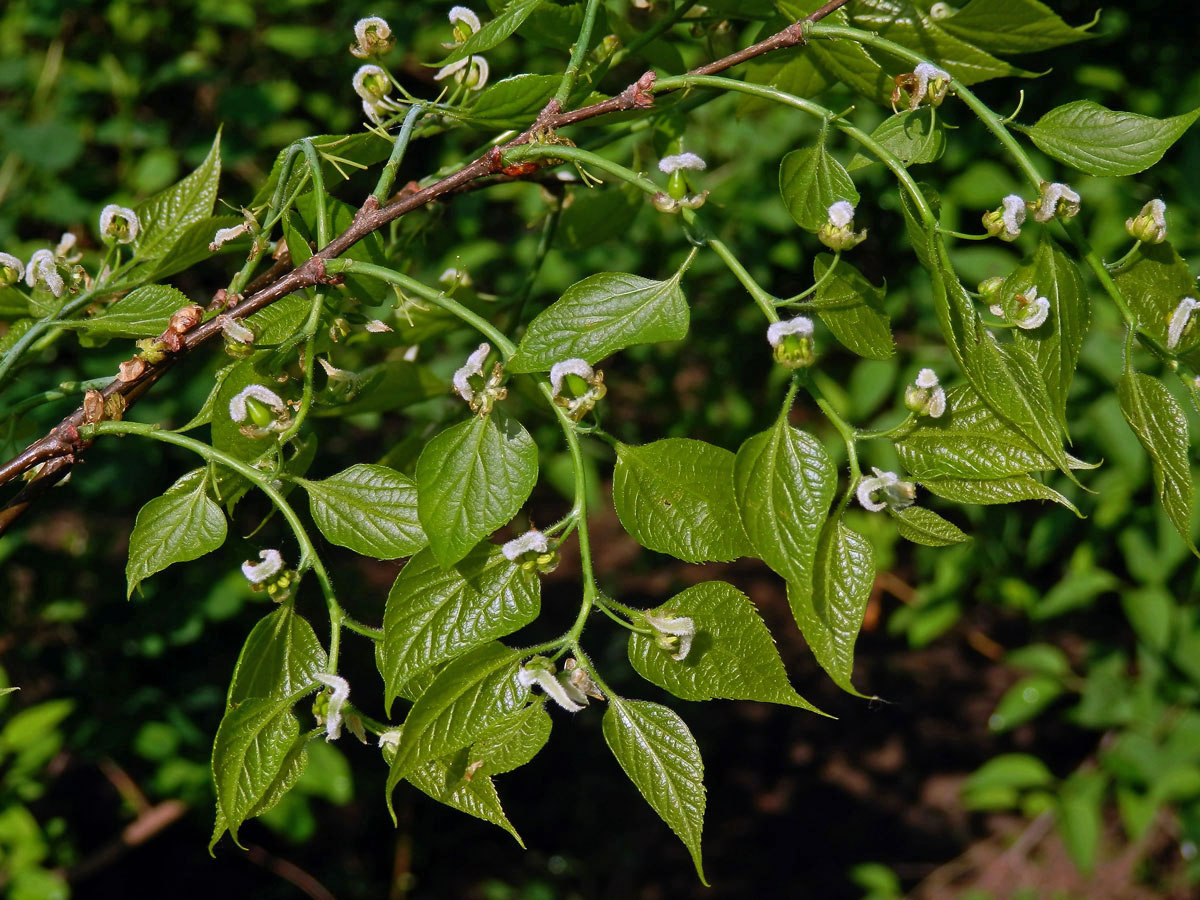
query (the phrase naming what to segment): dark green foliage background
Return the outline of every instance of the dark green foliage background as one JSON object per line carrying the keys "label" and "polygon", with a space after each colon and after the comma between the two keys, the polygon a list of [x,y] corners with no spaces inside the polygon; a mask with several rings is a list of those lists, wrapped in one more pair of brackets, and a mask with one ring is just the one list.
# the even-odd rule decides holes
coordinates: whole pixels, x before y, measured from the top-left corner
{"label": "dark green foliage background", "polygon": [[[800,692],[840,721],[743,703],[675,704],[695,731],[709,770],[708,874],[720,896],[857,897],[848,869],[869,860],[894,865],[909,884],[986,832],[984,820],[919,806],[921,787],[932,775],[968,773],[999,752],[1032,752],[1061,778],[1090,758],[1130,785],[1144,776],[1095,749],[1101,735],[1161,741],[1195,703],[1200,683],[1197,567],[1153,500],[1148,462],[1119,415],[1110,386],[1119,373],[1120,332],[1101,302],[1071,398],[1073,453],[1106,464],[1086,482],[1098,495],[1063,489],[1090,517],[1082,523],[1061,507],[935,507],[977,538],[966,547],[930,551],[895,542],[890,523],[861,514],[854,525],[874,540],[881,570],[918,589],[905,605],[882,593],[883,623],[860,640],[857,685],[891,703],[871,706],[839,693],[815,667],[763,568],[743,561],[728,575],[761,605]],[[75,896],[295,897],[297,889],[271,872],[272,859],[295,860],[339,897],[670,897],[699,895],[685,853],[625,783],[601,744],[600,715],[558,716],[550,745],[533,765],[499,782],[509,815],[532,849],[522,854],[499,833],[402,790],[398,833],[385,816],[378,754],[349,740],[317,753],[299,791],[244,833],[249,855],[223,844],[214,862],[204,854],[212,801],[207,759],[232,665],[247,631],[270,604],[247,590],[236,565],[284,532],[274,521],[252,542],[243,538],[266,508],[247,500],[219,555],[154,576],[126,603],[122,574],[126,539],[138,508],[182,473],[189,461],[157,444],[109,440],[16,533],[0,539],[0,663],[23,692],[0,699],[0,729],[16,709],[65,697],[75,705],[57,729],[63,743],[27,774],[0,760],[0,809],[28,808],[40,825],[47,869],[94,860],[132,813],[97,766],[115,760],[154,802],[179,797],[191,807],[181,824],[75,884]],[[87,245],[103,203],[137,201],[192,169],[224,126],[223,201],[248,203],[280,146],[304,134],[352,131],[361,119],[347,46],[359,14],[384,15],[401,38],[409,89],[424,97],[437,93],[421,61],[439,58],[448,4],[382,2],[368,9],[308,2],[12,2],[0,14],[0,249],[25,257],[73,226]],[[699,437],[732,449],[773,420],[783,374],[771,370],[756,312],[714,256],[701,254],[684,284],[693,317],[689,340],[669,348],[625,352],[608,369],[607,426],[624,441]],[[1026,92],[1021,122],[1080,97],[1158,117],[1200,106],[1200,79],[1177,4],[1144,3],[1104,11],[1096,40],[1022,61],[1045,78],[984,84],[978,92],[1000,111]],[[815,137],[809,122],[777,110],[736,117],[737,97],[724,97],[692,113],[686,144],[711,162],[703,181],[725,238],[765,287],[783,296],[807,287],[817,243],[794,228],[775,189],[778,157]],[[852,259],[876,284],[886,279],[902,362],[858,361],[825,337],[820,386],[855,422],[890,421],[895,399],[920,364],[950,371],[928,303],[926,278],[908,255],[896,193],[879,165],[854,173],[871,239]],[[429,283],[447,266],[465,266],[482,292],[513,294],[533,256],[543,204],[535,186],[512,185],[462,197],[404,220],[398,228]],[[1153,170],[1132,180],[1068,178],[1085,197],[1084,223],[1102,256],[1124,252],[1123,220],[1154,196],[1167,199],[1173,243],[1186,259],[1200,249],[1200,135],[1194,130]],[[604,269],[666,279],[686,251],[676,229],[640,204],[637,219],[604,236],[566,217],[530,303],[540,309],[575,280]],[[978,214],[1018,184],[976,124],[950,101],[941,113],[956,125],[942,162],[918,171],[940,191],[947,223],[973,232]],[[411,467],[411,443],[456,412],[438,398],[401,415],[322,421],[316,476],[384,458]],[[1044,692],[1059,698],[1028,726],[989,732],[988,717],[1016,671],[970,649],[977,633],[1012,651],[1035,642],[1063,647],[1075,673]],[[603,587],[633,606],[653,606],[699,577],[692,570],[631,546],[614,525],[596,534]],[[128,351],[123,342],[82,350],[69,338],[22,374],[4,405],[64,380],[109,374]],[[397,567],[323,546],[350,612],[376,622]],[[217,359],[195,359],[172,372],[136,410],[139,420],[183,423],[204,399]],[[493,75],[560,70],[566,54],[519,38],[488,54]],[[414,144],[399,183],[457,159],[486,135],[455,134]],[[992,242],[959,250],[955,262],[968,281],[1006,272],[1014,255]],[[571,618],[571,561],[544,589],[545,634]],[[199,301],[222,284],[234,261],[224,256],[180,276],[176,285]],[[662,698],[627,669],[620,634],[597,660],[632,697]],[[0,439],[5,458],[69,410],[49,405]],[[1200,841],[1200,788],[1178,796],[1178,841]],[[350,654],[347,674],[365,704],[379,684],[367,653]],[[1147,867],[1146,882],[1173,891],[1187,879],[1177,854]],[[13,813],[0,812],[0,873],[20,843]],[[565,502],[544,487],[531,506],[537,522],[552,520]],[[658,66],[692,62],[698,41],[659,48]],[[1073,25],[1091,18],[1087,3],[1051,4]],[[724,160],[762,173],[754,182],[722,177]],[[888,769],[870,761],[898,740],[903,765]],[[530,419],[539,447],[558,447],[549,422]],[[633,166],[648,171],[659,151],[640,139]],[[334,192],[352,204],[370,187],[356,180]],[[564,473],[565,460],[544,450],[543,472]],[[1036,711],[1010,699],[1006,722]],[[605,82],[613,90],[638,74],[631,67]],[[339,364],[353,369],[359,349],[349,344]],[[885,114],[858,101],[867,126]],[[578,195],[579,209],[604,197]]]}

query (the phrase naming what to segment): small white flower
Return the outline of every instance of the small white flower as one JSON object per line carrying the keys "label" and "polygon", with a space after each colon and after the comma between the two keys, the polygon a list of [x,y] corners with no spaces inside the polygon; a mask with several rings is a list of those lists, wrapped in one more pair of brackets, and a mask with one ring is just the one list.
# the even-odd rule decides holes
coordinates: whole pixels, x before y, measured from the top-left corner
{"label": "small white flower", "polygon": [[481,90],[486,84],[491,71],[485,57],[475,55],[447,65],[438,70],[434,77],[434,81],[439,81],[453,75],[456,82],[466,85],[470,90]]}
{"label": "small white flower", "polygon": [[1027,207],[1023,198],[1015,194],[1011,194],[1004,197],[1002,201],[1003,208],[1002,221],[1004,228],[1003,238],[1007,240],[1015,239],[1020,234],[1021,226],[1026,219]]}
{"label": "small white flower", "polygon": [[915,379],[915,390],[911,396],[906,396],[906,404],[916,412],[935,418],[939,418],[944,414],[946,407],[946,397],[944,389],[940,384],[937,374],[931,368],[922,368]]}
{"label": "small white flower", "polygon": [[472,33],[478,32],[481,28],[481,22],[477,14],[472,10],[463,6],[453,6],[449,12],[448,17],[451,24],[457,24],[461,23],[467,25]]}
{"label": "small white flower", "polygon": [[545,553],[549,550],[547,537],[540,531],[536,529],[531,529],[524,534],[505,543],[501,548],[503,556],[510,561],[515,561],[528,552],[534,551],[540,553]]}
{"label": "small white flower", "polygon": [[564,685],[554,674],[550,669],[542,667],[529,668],[524,666],[518,670],[518,681],[522,686],[529,687],[536,685],[542,688],[545,694],[555,701],[562,708],[571,712],[577,712],[583,709],[584,705],[575,701],[567,691]]}
{"label": "small white flower", "polygon": [[209,245],[210,252],[215,252],[221,248],[224,244],[241,236],[249,231],[249,226],[245,223],[227,228],[218,229],[215,233],[212,241]]}
{"label": "small white flower", "polygon": [[1061,215],[1065,218],[1071,218],[1079,212],[1081,197],[1065,183],[1051,183],[1044,186],[1034,217],[1035,221],[1044,223],[1052,219],[1060,212],[1059,208],[1061,203]]}
{"label": "small white flower", "polygon": [[591,365],[581,358],[571,358],[554,363],[551,368],[549,376],[551,384],[553,396],[558,397],[562,390],[564,379],[569,375],[575,375],[587,381],[593,378],[594,371]]}
{"label": "small white flower", "polygon": [[1020,329],[1029,330],[1039,327],[1047,320],[1050,308],[1050,303],[1047,297],[1035,297],[1031,299],[1024,316],[1015,323]]}
{"label": "small white flower", "polygon": [[348,700],[350,692],[350,687],[346,679],[336,675],[325,673],[315,673],[314,677],[319,681],[332,689],[325,717],[326,741],[336,740],[340,737],[342,722],[342,708]]}
{"label": "small white flower", "polygon": [[359,19],[354,26],[355,42],[350,48],[350,53],[358,58],[364,59],[374,55],[387,52],[394,43],[390,27],[386,20],[376,16]]}
{"label": "small white flower", "polygon": [[[881,511],[889,506],[895,509],[902,509],[912,504],[915,499],[916,487],[909,482],[901,481],[896,473],[882,471],[872,466],[874,477],[861,479],[856,489],[856,497],[863,508],[873,512]],[[881,499],[877,500],[873,497],[877,492],[881,494]]]}
{"label": "small white flower", "polygon": [[377,65],[371,64],[365,64],[358,69],[352,78],[352,85],[357,95],[365,101],[373,104],[384,98],[390,90],[390,81],[384,69]]}
{"label": "small white flower", "polygon": [[287,411],[286,405],[280,396],[265,386],[258,384],[250,384],[231,399],[229,409],[230,418],[235,422],[240,423],[244,422],[248,419],[247,398],[253,398],[268,406],[277,415]]}
{"label": "small white flower", "polygon": [[469,403],[475,399],[475,392],[469,382],[469,377],[473,375],[483,376],[483,363],[491,351],[490,343],[484,342],[469,356],[463,366],[455,372],[452,381],[455,391],[465,400]]}
{"label": "small white flower", "polygon": [[936,2],[929,7],[929,14],[932,19],[937,20],[947,18],[953,15],[957,11],[954,7],[944,2]]}
{"label": "small white flower", "polygon": [[855,206],[847,200],[840,200],[831,205],[828,209],[829,221],[834,227],[841,228],[851,227],[855,216]]}
{"label": "small white flower", "polygon": [[28,286],[32,288],[39,288],[48,291],[56,297],[61,297],[65,289],[65,282],[58,268],[52,251],[45,249],[35,251],[25,271],[25,279]]}
{"label": "small white flower", "polygon": [[916,385],[920,388],[927,389],[939,386],[939,380],[934,370],[927,368],[922,368],[919,372],[915,380]]}
{"label": "small white flower", "polygon": [[140,222],[135,212],[131,209],[114,204],[109,204],[103,208],[100,214],[99,225],[101,236],[106,240],[111,239],[121,244],[129,244],[136,240],[140,230]]}
{"label": "small white flower", "polygon": [[699,156],[691,151],[678,154],[669,155],[661,159],[658,165],[660,171],[666,174],[670,174],[682,169],[699,170],[706,170],[706,162]]}
{"label": "small white flower", "polygon": [[368,322],[365,326],[365,331],[372,333],[383,333],[392,332],[394,329],[379,319],[375,319]]}
{"label": "small white flower", "polygon": [[767,340],[772,347],[778,347],[785,336],[794,334],[803,337],[810,337],[813,333],[813,322],[809,317],[798,316],[793,319],[771,323],[767,330]]}
{"label": "small white flower", "polygon": [[283,569],[283,560],[279,551],[275,549],[266,549],[259,552],[260,563],[246,561],[242,563],[242,573],[252,584],[260,584],[278,574]]}
{"label": "small white flower", "polygon": [[402,731],[399,729],[394,729],[383,732],[378,738],[378,746],[382,748],[398,749],[401,739]]}
{"label": "small white flower", "polygon": [[1190,297],[1186,297],[1181,300],[1173,314],[1169,326],[1166,346],[1168,350],[1174,350],[1181,340],[1183,333],[1189,322],[1193,311],[1200,307],[1200,302]]}
{"label": "small white flower", "polygon": [[[657,632],[658,637],[667,636],[670,646],[675,644],[674,638],[678,638],[677,649],[671,655],[673,660],[682,661],[688,656],[696,631],[694,621],[688,617],[679,617],[665,614],[656,616],[646,612],[645,617],[646,623]],[[660,647],[664,643],[660,639]]]}
{"label": "small white flower", "polygon": [[918,83],[917,89],[919,97],[923,98],[927,90],[930,81],[950,81],[951,77],[948,72],[930,63],[922,62],[914,68],[913,73]]}
{"label": "small white flower", "polygon": [[71,253],[76,248],[77,240],[76,235],[70,232],[64,232],[61,236],[59,242],[54,251],[54,256],[69,263],[78,262],[82,257],[81,253]]}
{"label": "small white flower", "polygon": [[16,284],[25,277],[25,266],[22,260],[8,253],[0,252],[0,287]]}

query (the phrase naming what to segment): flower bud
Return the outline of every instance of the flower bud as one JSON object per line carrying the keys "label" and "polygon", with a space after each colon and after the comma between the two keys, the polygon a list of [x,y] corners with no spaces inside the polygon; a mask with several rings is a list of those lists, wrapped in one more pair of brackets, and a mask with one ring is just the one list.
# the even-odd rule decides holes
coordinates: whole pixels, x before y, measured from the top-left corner
{"label": "flower bud", "polygon": [[1074,217],[1080,210],[1081,197],[1066,184],[1041,182],[1039,200],[1027,205],[1033,210],[1035,221],[1044,223],[1056,217],[1066,219]]}
{"label": "flower bud", "polygon": [[818,237],[824,245],[836,251],[849,250],[861,243],[867,236],[867,229],[856,234],[853,230],[855,207],[849,201],[841,200],[831,205],[828,210],[828,222],[818,230]]}
{"label": "flower bud", "polygon": [[811,319],[803,316],[799,316],[790,320],[775,322],[768,327],[767,338],[777,363],[789,369],[805,368],[812,365],[815,360],[815,352],[813,340],[813,323]]}
{"label": "flower bud", "polygon": [[385,70],[376,65],[367,64],[360,67],[355,73],[352,79],[352,84],[356,93],[364,102],[373,103],[380,101],[389,93],[391,85],[390,81]]}
{"label": "flower bud", "polygon": [[358,20],[354,27],[355,43],[350,46],[349,50],[352,55],[361,59],[385,55],[395,46],[395,39],[387,22],[379,17],[372,16]]}
{"label": "flower bud", "polygon": [[984,302],[991,304],[997,302],[1005,280],[1004,276],[995,276],[985,280],[978,285],[977,290]]}
{"label": "flower bud", "polygon": [[1026,218],[1027,208],[1025,201],[1019,195],[1011,194],[1003,198],[1002,204],[999,208],[985,213],[982,219],[983,225],[988,234],[993,237],[997,237],[1007,242],[1013,241],[1020,235],[1021,227]]}
{"label": "flower bud", "polygon": [[1163,242],[1167,236],[1167,227],[1165,219],[1166,205],[1161,199],[1155,199],[1146,203],[1139,214],[1126,220],[1126,230],[1134,238],[1145,243],[1156,244]]}
{"label": "flower bud", "polygon": [[103,240],[107,243],[129,244],[136,240],[140,230],[140,222],[135,212],[131,209],[114,204],[108,204],[101,212],[99,222],[100,233]]}
{"label": "flower bud", "polygon": [[46,248],[35,252],[32,256],[28,265],[25,269],[24,275],[26,283],[29,287],[46,291],[57,297],[61,297],[66,289],[66,285],[52,252]]}
{"label": "flower bud", "polygon": [[289,409],[284,401],[273,391],[263,385],[252,384],[247,386],[231,399],[229,409],[230,419],[236,423],[242,424],[241,432],[250,438],[264,438],[267,434],[285,431],[291,422]]}
{"label": "flower bud", "polygon": [[875,512],[888,508],[895,510],[903,509],[914,504],[917,489],[913,483],[901,481],[895,473],[882,471],[873,467],[874,477],[861,479],[856,489],[856,497],[864,509]]}
{"label": "flower bud", "polygon": [[1180,301],[1171,318],[1169,325],[1166,346],[1168,350],[1175,350],[1180,343],[1184,335],[1192,331],[1192,313],[1200,307],[1200,302],[1190,297],[1185,297]]}
{"label": "flower bud", "polygon": [[183,334],[189,331],[202,321],[204,313],[203,308],[197,305],[190,305],[179,308],[172,316],[167,329],[177,334]]}
{"label": "flower bud", "polygon": [[0,289],[9,287],[20,282],[26,272],[23,262],[13,255],[6,253],[0,253]]}
{"label": "flower bud", "polygon": [[648,612],[644,616],[647,625],[653,630],[655,643],[661,649],[671,654],[673,660],[682,661],[688,656],[696,633],[694,621],[688,617],[679,617],[670,612],[661,612],[656,615]]}
{"label": "flower bud", "polygon": [[477,14],[469,8],[462,6],[454,6],[449,12],[448,17],[453,27],[454,43],[445,44],[446,49],[451,49],[460,45],[481,29],[481,23]]}
{"label": "flower bud", "polygon": [[894,78],[895,87],[891,97],[893,110],[905,91],[909,94],[908,110],[916,110],[926,98],[931,106],[940,106],[950,87],[951,77],[949,73],[929,63],[924,62],[917,65],[912,72],[899,75]]}
{"label": "flower bud", "polygon": [[436,82],[452,76],[457,83],[465,85],[469,90],[480,90],[486,85],[490,71],[489,66],[485,58],[478,55],[474,55],[449,64],[441,68],[433,77]]}
{"label": "flower bud", "polygon": [[[327,673],[318,672],[313,675],[315,679],[330,688],[327,705],[322,715],[318,716],[318,723],[324,722],[326,730],[326,742],[340,738],[343,719],[342,711],[349,698],[350,686],[345,678]],[[323,692],[320,696],[326,696]]]}
{"label": "flower bud", "polygon": [[596,371],[583,359],[573,358],[557,362],[551,367],[550,376],[552,399],[556,406],[563,407],[572,421],[580,421],[607,393],[602,371]]}
{"label": "flower bud", "polygon": [[914,383],[907,386],[905,393],[905,404],[908,409],[918,415],[924,415],[934,418],[939,418],[944,414],[946,407],[946,396],[935,372],[930,368],[921,369]]}
{"label": "flower bud", "polygon": [[161,362],[166,358],[169,348],[167,343],[157,338],[143,338],[135,341],[135,345],[138,349],[140,357],[149,365],[155,365]]}
{"label": "flower bud", "polygon": [[680,209],[679,201],[667,193],[659,192],[652,196],[651,201],[657,211],[670,214],[677,214]]}

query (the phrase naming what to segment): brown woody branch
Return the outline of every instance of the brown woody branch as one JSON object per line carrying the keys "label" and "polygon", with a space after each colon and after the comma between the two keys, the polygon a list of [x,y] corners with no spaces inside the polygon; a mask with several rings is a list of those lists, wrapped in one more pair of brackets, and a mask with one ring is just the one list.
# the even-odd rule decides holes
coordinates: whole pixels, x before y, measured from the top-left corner
{"label": "brown woody branch", "polygon": [[[251,315],[295,291],[327,282],[324,263],[341,255],[360,240],[398,218],[447,195],[465,190],[476,180],[521,177],[504,171],[502,151],[537,139],[538,135],[611,113],[652,107],[656,74],[650,70],[616,96],[576,110],[564,111],[552,99],[529,128],[503,146],[494,147],[453,174],[416,191],[402,191],[398,198],[382,208],[372,195],[360,208],[349,228],[301,265],[251,293],[227,312],[237,320]],[[87,448],[77,430],[88,420],[82,405],[46,435],[0,467],[0,487],[41,465],[43,469],[0,511],[0,536],[49,488],[66,476]],[[174,338],[172,349],[161,362],[142,366],[106,386],[101,393],[103,400],[119,395],[127,409],[180,358],[221,333],[221,325],[211,319]],[[770,52],[805,44],[805,24],[821,20],[846,4],[850,0],[831,0],[809,15],[762,41],[696,69],[689,74],[710,75]]]}

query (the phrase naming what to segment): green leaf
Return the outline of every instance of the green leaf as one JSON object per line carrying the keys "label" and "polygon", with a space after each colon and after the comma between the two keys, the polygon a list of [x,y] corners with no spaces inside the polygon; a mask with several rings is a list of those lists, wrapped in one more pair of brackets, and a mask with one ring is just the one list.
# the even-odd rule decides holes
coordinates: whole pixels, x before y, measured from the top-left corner
{"label": "green leaf", "polygon": [[612,493],[617,513],[624,529],[643,546],[688,562],[727,561],[751,554],[750,543],[740,523],[732,487],[734,455],[726,450],[698,440],[671,438],[640,446],[617,444]]}
{"label": "green leaf", "polygon": [[1015,126],[1027,134],[1037,147],[1053,158],[1085,173],[1098,176],[1120,176],[1136,174],[1154,165],[1200,116],[1200,107],[1188,113],[1162,120],[1129,112],[1111,110],[1093,101],[1079,100],[1060,106],[1047,113],[1032,127]]}
{"label": "green leaf", "polygon": [[414,704],[404,723],[404,734],[390,769],[386,790],[388,805],[391,810],[391,795],[397,783],[427,761],[451,754],[467,746],[524,706],[530,692],[517,681],[517,671],[524,651],[510,649],[498,643],[489,643],[470,652],[449,663]]}
{"label": "green leaf", "polygon": [[823,140],[817,146],[789,152],[782,158],[779,174],[780,192],[789,214],[799,226],[811,232],[816,232],[829,221],[828,208],[836,202],[846,200],[857,207],[860,197],[845,169],[825,150]]}
{"label": "green leaf", "polygon": [[1009,503],[1027,500],[1050,500],[1064,506],[1079,515],[1078,509],[1063,495],[1026,474],[994,479],[936,478],[925,477],[917,479],[922,486],[938,497],[960,503],[987,505]]}
{"label": "green leaf", "polygon": [[[905,110],[896,115],[887,118],[871,133],[871,138],[894,156],[906,167],[913,165],[933,162],[941,158],[946,146],[945,133],[934,107],[923,107],[916,110]],[[847,171],[853,171],[879,161],[872,155],[860,150],[851,160],[847,167]]]}
{"label": "green leaf", "polygon": [[[1182,259],[1169,241],[1158,244],[1141,244],[1131,263],[1118,270],[1114,279],[1141,329],[1158,340],[1161,345],[1166,345],[1170,320],[1183,297],[1196,295],[1196,283],[1186,262]],[[1174,352],[1178,355],[1188,354],[1200,344],[1200,328],[1193,326],[1184,332]]]}
{"label": "green leaf", "polygon": [[1104,795],[1109,781],[1103,773],[1093,770],[1081,770],[1072,774],[1063,785],[1060,795],[1058,811],[1058,826],[1063,842],[1076,866],[1087,876],[1094,869],[1096,855],[1104,825]]}
{"label": "green leaf", "polygon": [[384,560],[410,556],[427,544],[418,519],[417,487],[410,478],[386,466],[359,464],[321,481],[299,480],[309,495],[311,513],[317,526],[328,540],[363,555]]}
{"label": "green leaf", "polygon": [[388,596],[383,619],[384,637],[381,644],[380,667],[386,686],[385,702],[388,709],[407,683],[421,672],[483,644],[513,632],[536,619],[540,609],[540,581],[536,573],[506,559],[498,547],[485,543],[474,546],[460,562],[444,570],[429,549],[414,555],[398,576]]}
{"label": "green leaf", "polygon": [[[887,105],[893,86],[892,78],[861,43],[846,41],[822,41],[818,40],[796,49],[782,52],[791,58],[787,62],[788,73],[781,73],[779,87],[786,90],[785,83],[799,96],[810,96],[831,84],[839,82],[880,104]],[[820,0],[794,0],[776,4],[783,17],[769,26],[774,32],[802,18],[820,6]],[[845,27],[852,22],[844,10],[838,10],[823,21]],[[808,60],[813,72],[807,72],[804,60]]]}
{"label": "green leaf", "polygon": [[633,668],[644,678],[684,700],[710,700],[716,698],[770,702],[818,711],[798,694],[791,685],[771,635],[748,597],[729,583],[713,581],[696,585],[673,597],[653,614],[689,617],[693,620],[696,630],[690,651],[683,660],[675,660],[649,636],[637,633],[629,634],[628,655]]}
{"label": "green leaf", "polygon": [[1141,373],[1127,372],[1118,380],[1117,393],[1122,412],[1151,459],[1156,490],[1169,519],[1192,552],[1200,555],[1191,537],[1191,514],[1193,502],[1193,485],[1188,457],[1188,426],[1183,410],[1165,386],[1155,378]]}
{"label": "green leaf", "polygon": [[656,281],[625,273],[597,273],[569,287],[560,299],[538,314],[529,325],[516,353],[506,367],[512,373],[546,371],[555,363],[568,358],[582,358],[594,365],[614,352],[636,344],[679,340],[686,336],[689,323],[689,312],[680,284],[682,270],[666,281]]}
{"label": "green leaf", "polygon": [[623,183],[603,188],[576,188],[570,192],[571,202],[563,207],[555,237],[555,246],[564,250],[579,250],[592,247],[603,242],[623,237],[633,226],[634,221],[645,206],[645,195],[635,187]]}
{"label": "green leaf", "polygon": [[506,831],[524,848],[524,843],[504,812],[500,799],[491,778],[476,771],[470,780],[463,777],[464,767],[456,764],[461,754],[455,754],[450,757],[430,760],[422,764],[410,773],[407,780],[415,787],[436,801],[472,816],[496,825]]}
{"label": "green leaf", "polygon": [[919,480],[934,478],[992,479],[1054,469],[1054,464],[1025,437],[1001,419],[967,385],[946,390],[946,412],[939,418],[924,416],[894,444],[906,470]]}
{"label": "green leaf", "polygon": [[840,259],[832,275],[822,281],[834,258],[828,254],[819,254],[813,259],[814,280],[821,282],[815,297],[804,309],[813,309],[843,345],[858,355],[873,359],[886,359],[894,355],[895,349],[888,314],[881,308],[885,288],[875,288],[856,268]]}
{"label": "green leaf", "polygon": [[78,324],[91,334],[108,337],[146,337],[157,336],[165,330],[172,315],[178,309],[191,303],[187,296],[175,288],[165,285],[149,285],[135,290],[106,308],[99,314],[89,319],[79,320]]}
{"label": "green leaf", "polygon": [[1004,291],[1025,289],[1032,285],[1036,286],[1038,295],[1046,297],[1051,304],[1047,321],[1037,328],[1028,330],[1018,328],[1013,330],[1014,343],[1025,350],[1036,362],[1059,422],[1065,430],[1067,425],[1066,410],[1067,399],[1084,337],[1090,325],[1091,311],[1087,289],[1077,265],[1043,229],[1041,240],[1034,256],[1032,269],[1017,276],[1023,279],[1027,273],[1029,280],[1014,281],[1012,276],[1005,282]]}
{"label": "green leaf", "polygon": [[442,431],[425,445],[416,467],[419,520],[429,540],[431,553],[444,568],[461,560],[475,544],[511,520],[528,498],[537,480],[538,452],[532,438],[516,420],[498,412],[488,416],[476,417]]}
{"label": "green leaf", "polygon": [[624,771],[653,809],[672,829],[689,850],[701,881],[707,886],[702,867],[701,840],[706,799],[703,781],[703,763],[695,739],[681,718],[669,708],[650,702],[624,699],[612,696],[603,719],[603,732],[606,742]]}
{"label": "green leaf", "polygon": [[183,425],[175,429],[175,433],[181,434],[210,423],[216,408],[216,401],[222,384],[232,371],[236,364],[231,362],[222,366],[211,376],[212,386],[204,402],[193,418]]}
{"label": "green leaf", "polygon": [[897,522],[900,535],[913,543],[935,547],[947,546],[972,540],[955,525],[929,509],[915,505],[899,510],[889,509],[889,513]]}
{"label": "green leaf", "polygon": [[1170,641],[1172,622],[1175,612],[1175,605],[1170,595],[1163,587],[1155,585],[1120,591],[1120,599],[1122,608],[1128,621],[1141,642],[1155,652],[1164,653],[1168,648]]}
{"label": "green leaf", "polygon": [[1049,8],[1037,0],[972,0],[966,6],[949,16],[937,20],[939,27],[946,32],[983,48],[992,53],[1012,54],[1040,51],[1096,37],[1085,30],[1091,26],[1071,27]]}
{"label": "green leaf", "polygon": [[291,603],[285,603],[259,621],[250,632],[239,655],[228,693],[226,708],[230,709],[251,698],[280,699],[294,695],[316,682],[315,674],[325,670],[327,662],[326,654],[311,625],[294,611]]}
{"label": "green leaf", "polygon": [[515,32],[540,4],[542,0],[512,0],[499,15],[486,23],[477,31],[440,61],[437,65],[444,66],[472,55],[483,53],[497,46]]}
{"label": "green leaf", "polygon": [[299,735],[299,723],[290,709],[298,698],[294,695],[286,698],[251,698],[228,711],[221,721],[214,743],[212,762],[219,814],[218,825],[223,820],[235,842],[241,825],[267,797],[288,762]]}
{"label": "green leaf", "polygon": [[476,777],[500,774],[516,769],[532,760],[547,742],[552,731],[552,721],[545,709],[543,700],[535,699],[532,703],[486,732],[471,746],[468,756],[471,765],[480,764],[475,771]]}
{"label": "green leaf", "polygon": [[203,479],[192,490],[158,497],[145,504],[138,513],[129,541],[128,561],[126,566],[127,596],[145,579],[175,563],[193,560],[219,548],[225,540],[227,530],[225,517],[217,504],[207,497]]}
{"label": "green leaf", "polygon": [[988,721],[989,728],[996,732],[1008,731],[1032,719],[1041,713],[1063,693],[1063,688],[1057,679],[1043,674],[1034,674],[1023,677],[1011,686],[1001,698]]}
{"label": "green leaf", "polygon": [[830,520],[821,532],[811,591],[789,581],[787,590],[788,600],[798,624],[817,661],[839,687],[856,696],[865,696],[856,690],[852,683],[854,645],[860,629],[875,576],[875,568],[872,548],[868,540],[843,525],[840,520]]}
{"label": "green leaf", "polygon": [[819,536],[837,487],[837,472],[828,454],[816,438],[788,424],[786,409],[769,430],[748,438],[737,453],[733,479],[738,511],[755,553],[780,575],[806,593],[811,591],[813,570]]}
{"label": "green leaf", "polygon": [[525,127],[554,95],[562,77],[555,75],[521,74],[504,79],[486,88],[464,116],[465,120],[474,127],[493,128]]}
{"label": "green leaf", "polygon": [[219,130],[208,154],[198,168],[174,185],[150,197],[135,208],[141,227],[141,234],[135,245],[138,259],[159,259],[167,255],[192,224],[211,216],[216,199],[221,167],[220,149],[221,135]]}

